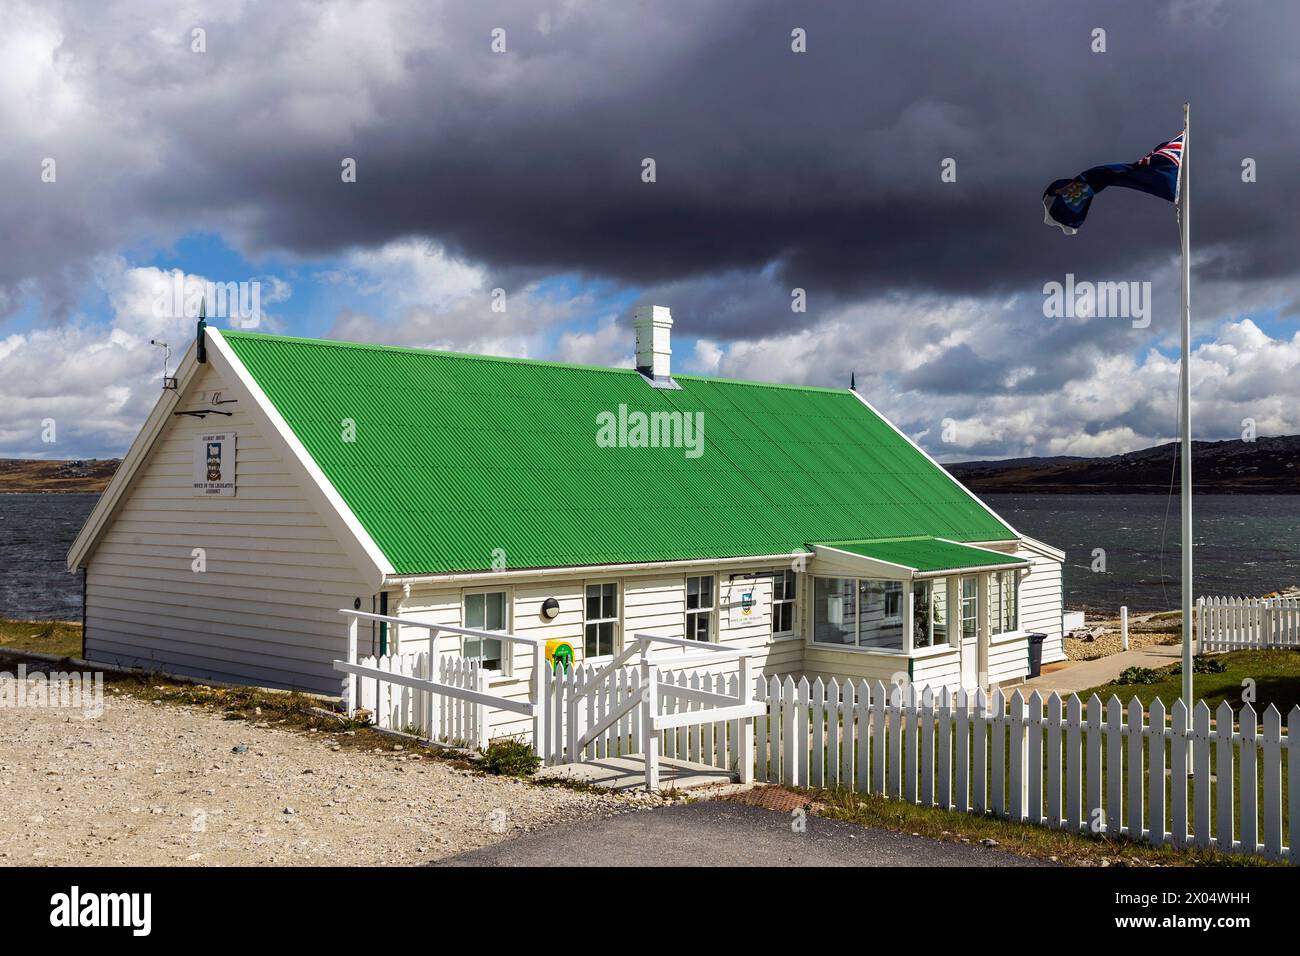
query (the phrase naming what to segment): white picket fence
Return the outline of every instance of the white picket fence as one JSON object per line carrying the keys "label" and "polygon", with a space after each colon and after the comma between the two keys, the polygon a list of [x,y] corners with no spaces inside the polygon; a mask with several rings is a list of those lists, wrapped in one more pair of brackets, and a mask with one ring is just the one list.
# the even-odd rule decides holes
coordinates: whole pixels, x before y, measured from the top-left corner
{"label": "white picket fence", "polygon": [[1201,651],[1223,651],[1272,648],[1300,648],[1300,598],[1249,598],[1211,597],[1199,599],[1197,610],[1197,631]]}
{"label": "white picket fence", "polygon": [[1300,759],[1293,759],[1291,743],[1300,733],[1300,707],[1291,709],[1284,734],[1280,713],[1271,705],[1264,713],[1262,733],[1254,710],[1246,704],[1236,716],[1225,702],[1213,717],[1203,700],[1195,706],[1190,731],[1181,700],[1170,711],[1157,699],[1146,714],[1136,698],[1125,708],[1116,696],[1104,704],[1095,694],[1085,705],[1077,698],[1030,696],[940,691],[875,684],[771,677],[759,680],[769,713],[756,719],[756,780],[878,794],[920,805],[980,813],[1075,831],[1253,854],[1300,863]]}
{"label": "white picket fence", "polygon": [[[546,765],[642,753],[640,711],[635,706],[583,748],[579,755],[572,745],[628,701],[641,696],[641,673],[636,667],[621,668],[610,674],[592,694],[580,694],[600,672],[599,666],[579,665],[557,675],[548,670],[544,672],[544,691],[547,696],[547,723],[539,752]],[[698,723],[659,731],[660,757],[687,760],[726,770],[736,770],[739,720]],[[687,670],[657,669],[660,715],[707,710],[708,705],[673,693],[678,687],[737,697],[738,675],[710,674]],[[576,737],[570,737],[571,729],[576,729]]]}
{"label": "white picket fence", "polygon": [[[364,678],[358,680],[359,705],[372,714],[372,724],[382,729],[416,733],[420,737],[450,744],[474,747],[487,747],[489,724],[488,709],[485,705],[383,680]],[[429,651],[363,657],[358,663],[363,667],[399,676],[436,680],[445,685],[483,692],[487,692],[487,675],[474,660],[440,654],[436,659],[436,675],[429,671]]]}

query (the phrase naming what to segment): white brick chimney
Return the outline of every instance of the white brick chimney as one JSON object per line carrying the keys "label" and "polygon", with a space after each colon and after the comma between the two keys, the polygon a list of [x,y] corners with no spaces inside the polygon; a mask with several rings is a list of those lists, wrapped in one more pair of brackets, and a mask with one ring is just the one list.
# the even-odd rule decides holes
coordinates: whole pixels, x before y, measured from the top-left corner
{"label": "white brick chimney", "polygon": [[635,307],[633,316],[636,339],[636,369],[659,387],[676,387],[671,378],[671,331],[673,323],[669,307],[654,305],[644,305]]}

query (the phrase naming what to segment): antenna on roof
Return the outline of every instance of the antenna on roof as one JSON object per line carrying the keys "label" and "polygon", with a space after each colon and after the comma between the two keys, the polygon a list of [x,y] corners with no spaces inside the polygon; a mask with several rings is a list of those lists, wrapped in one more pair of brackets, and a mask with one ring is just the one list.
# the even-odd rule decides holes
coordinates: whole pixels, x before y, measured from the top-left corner
{"label": "antenna on roof", "polygon": [[169,374],[169,368],[170,348],[167,342],[160,339],[150,339],[150,345],[159,348],[163,351],[163,367],[164,371],[163,382],[163,388],[169,390],[177,390],[177,379]]}
{"label": "antenna on roof", "polygon": [[205,337],[206,321],[205,308],[206,304],[205,297],[201,299],[200,311],[196,331],[196,339],[197,349],[196,358],[198,363],[206,363],[206,348]]}

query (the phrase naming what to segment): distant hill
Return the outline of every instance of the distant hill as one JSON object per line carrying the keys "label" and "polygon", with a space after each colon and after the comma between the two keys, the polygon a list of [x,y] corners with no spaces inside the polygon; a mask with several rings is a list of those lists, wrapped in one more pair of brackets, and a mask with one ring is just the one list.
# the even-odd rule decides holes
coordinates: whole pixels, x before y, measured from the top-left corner
{"label": "distant hill", "polygon": [[[1167,493],[1172,475],[1175,482],[1180,480],[1177,442],[1125,454],[1099,458],[1059,456],[954,463],[944,466],[974,492],[1043,493]],[[1215,442],[1193,441],[1193,478],[1195,493],[1232,494],[1300,494],[1300,436],[1284,436],[1245,442],[1238,440]]]}
{"label": "distant hill", "polygon": [[100,493],[106,487],[120,463],[118,459],[98,460],[60,460],[0,459],[0,493],[34,493],[67,492]]}

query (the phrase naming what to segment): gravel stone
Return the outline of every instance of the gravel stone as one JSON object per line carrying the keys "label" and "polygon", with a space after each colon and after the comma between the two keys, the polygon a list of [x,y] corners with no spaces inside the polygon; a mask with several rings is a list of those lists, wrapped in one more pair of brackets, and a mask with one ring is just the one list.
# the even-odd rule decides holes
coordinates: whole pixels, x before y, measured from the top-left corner
{"label": "gravel stone", "polygon": [[[0,857],[7,865],[411,865],[490,845],[538,829],[638,809],[645,802],[467,772],[435,759],[421,759],[387,749],[368,752],[330,748],[327,738],[226,720],[218,713],[181,705],[158,705],[124,696],[106,695],[104,714],[94,719],[46,708],[0,709]],[[232,752],[244,755],[225,765]]]}

